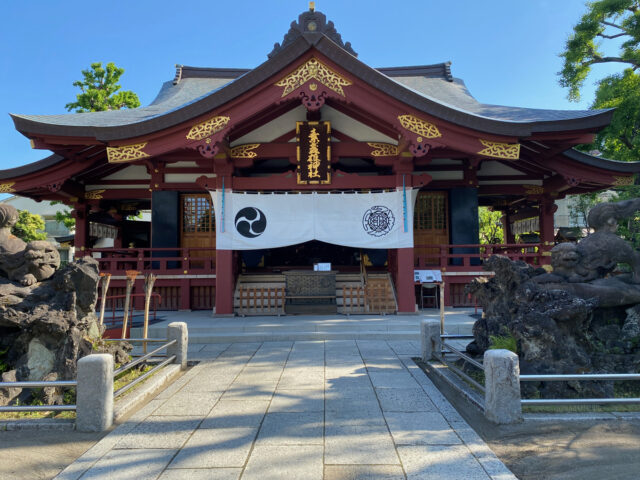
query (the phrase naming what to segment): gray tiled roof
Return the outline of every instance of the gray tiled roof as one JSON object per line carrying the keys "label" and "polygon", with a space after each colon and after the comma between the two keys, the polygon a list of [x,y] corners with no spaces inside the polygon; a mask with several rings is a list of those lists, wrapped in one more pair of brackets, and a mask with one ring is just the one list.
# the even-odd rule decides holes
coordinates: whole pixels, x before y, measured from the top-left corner
{"label": "gray tiled roof", "polygon": [[441,77],[413,76],[393,76],[394,80],[422,95],[443,105],[478,116],[513,122],[533,122],[563,120],[581,118],[600,114],[604,110],[562,110],[540,109],[484,104],[475,99],[468,90],[463,80],[458,78],[448,81]]}
{"label": "gray tiled roof", "polygon": [[[109,127],[126,125],[144,121],[166,114],[184,107],[214,93],[235,80],[232,78],[222,78],[218,77],[220,69],[196,69],[185,67],[199,72],[198,76],[182,77],[176,85],[170,81],[164,83],[156,98],[149,106],[131,109],[73,114],[49,115],[15,115],[15,117],[51,125],[97,127]],[[402,68],[423,69],[427,70],[434,66],[420,66],[418,67],[394,67],[377,69],[383,74],[426,98],[459,111],[486,118],[512,122],[532,122],[576,119],[601,114],[603,110],[561,110],[539,109],[482,104],[472,96],[461,79],[455,78],[451,82],[443,75],[416,75],[408,76],[402,75]],[[239,74],[245,70],[234,70]]]}
{"label": "gray tiled roof", "polygon": [[53,115],[14,115],[16,117],[31,121],[53,125],[97,127],[108,127],[126,125],[144,121],[163,115],[188,105],[208,95],[212,94],[226,84],[230,83],[234,79],[216,78],[187,78],[174,85],[172,81],[165,82],[153,102],[149,106],[132,109],[127,109],[108,111]]}

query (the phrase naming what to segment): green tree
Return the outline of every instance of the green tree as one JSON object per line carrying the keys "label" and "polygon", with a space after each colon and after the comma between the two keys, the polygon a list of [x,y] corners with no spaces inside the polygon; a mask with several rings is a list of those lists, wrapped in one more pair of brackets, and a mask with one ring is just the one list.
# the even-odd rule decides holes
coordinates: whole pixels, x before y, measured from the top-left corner
{"label": "green tree", "polygon": [[41,231],[45,229],[45,223],[40,215],[30,213],[26,210],[20,210],[18,220],[11,230],[13,234],[26,242],[37,240],[45,240],[48,236]]}
{"label": "green tree", "polygon": [[478,212],[479,218],[479,222],[480,244],[499,244],[504,243],[504,235],[503,226],[501,221],[502,213],[499,211],[493,211],[486,207],[479,207]]}
{"label": "green tree", "polygon": [[140,102],[138,97],[133,91],[119,91],[122,87],[117,83],[124,72],[124,69],[118,67],[113,63],[109,63],[103,68],[101,62],[91,63],[90,69],[82,70],[83,79],[73,83],[73,85],[80,88],[81,92],[76,97],[76,101],[66,104],[65,108],[69,111],[75,110],[78,113],[111,110],[116,110],[124,108],[135,108],[140,106]]}
{"label": "green tree", "polygon": [[[634,71],[640,67],[640,0],[598,0],[586,3],[588,9],[574,29],[573,33],[566,42],[565,50],[561,55],[564,59],[563,70],[559,72],[561,85],[570,89],[569,98],[573,100],[580,100],[580,90],[590,72],[593,65],[604,63],[621,63],[630,66]],[[603,48],[613,46],[612,40],[620,43],[618,55],[608,55],[604,53]]]}
{"label": "green tree", "polygon": [[590,149],[595,148],[600,151],[605,158],[611,158],[624,161],[635,161],[640,160],[640,75],[636,74],[630,67],[622,73],[606,77],[599,82],[595,100],[592,106],[594,108],[616,108],[611,124],[597,134],[594,144],[584,148]]}
{"label": "green tree", "polygon": [[[565,50],[561,55],[564,59],[562,72],[559,72],[561,85],[570,89],[568,96],[570,100],[579,100],[581,89],[593,65],[605,63],[617,63],[627,67],[623,72],[605,77],[597,82],[598,87],[591,109],[616,108],[611,124],[597,135],[594,144],[582,146],[582,150],[599,150],[604,157],[625,161],[634,161],[640,159],[640,77],[636,72],[640,65],[640,0],[598,0],[587,3],[587,11],[575,27],[565,46]],[[617,50],[617,54],[607,55],[605,51],[609,52]]]}

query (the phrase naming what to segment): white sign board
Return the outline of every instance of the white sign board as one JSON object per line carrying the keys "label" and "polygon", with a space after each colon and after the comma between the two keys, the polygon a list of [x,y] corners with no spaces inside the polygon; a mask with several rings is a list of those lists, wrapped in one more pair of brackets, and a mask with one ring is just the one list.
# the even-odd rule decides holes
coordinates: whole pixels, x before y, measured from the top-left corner
{"label": "white sign board", "polygon": [[442,276],[441,271],[437,270],[414,270],[414,281],[417,283],[433,283],[442,281]]}

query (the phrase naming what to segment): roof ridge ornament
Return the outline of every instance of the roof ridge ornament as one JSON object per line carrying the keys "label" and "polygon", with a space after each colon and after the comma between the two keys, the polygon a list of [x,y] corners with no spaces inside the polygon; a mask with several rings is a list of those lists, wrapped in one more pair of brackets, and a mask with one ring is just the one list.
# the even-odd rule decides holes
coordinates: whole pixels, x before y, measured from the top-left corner
{"label": "roof ridge ornament", "polygon": [[341,36],[337,31],[332,21],[327,21],[324,14],[315,10],[315,2],[310,2],[309,6],[310,10],[306,11],[299,15],[298,20],[291,23],[290,27],[281,44],[276,42],[272,51],[268,54],[268,58],[271,58],[283,50],[292,43],[299,37],[310,33],[314,34],[318,33],[324,35],[337,44],[352,55],[357,57],[357,53],[353,49],[350,42],[343,42]]}

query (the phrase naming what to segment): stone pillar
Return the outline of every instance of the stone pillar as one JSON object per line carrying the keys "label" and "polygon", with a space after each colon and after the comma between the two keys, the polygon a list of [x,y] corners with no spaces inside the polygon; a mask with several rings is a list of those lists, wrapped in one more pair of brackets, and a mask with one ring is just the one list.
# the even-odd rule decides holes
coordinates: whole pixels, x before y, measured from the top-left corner
{"label": "stone pillar", "polygon": [[510,424],[522,421],[520,386],[519,360],[516,354],[508,350],[498,349],[494,350],[487,350],[484,355],[485,393],[485,403],[484,408],[486,418],[495,424]]}
{"label": "stone pillar", "polygon": [[216,250],[216,287],[215,291],[216,299],[215,309],[216,315],[233,315],[234,311],[233,306],[233,298],[235,286],[234,284],[233,261],[233,250]]}
{"label": "stone pillar", "polygon": [[396,250],[396,273],[395,277],[396,283],[396,289],[398,308],[398,313],[415,313],[415,303],[416,301],[414,283],[414,257],[413,248],[401,248]]}
{"label": "stone pillar", "polygon": [[167,327],[167,341],[176,340],[177,342],[167,348],[167,356],[169,357],[175,355],[177,356],[173,363],[180,365],[182,370],[186,369],[187,365],[188,335],[188,330],[186,322],[172,322]]}
{"label": "stone pillar", "polygon": [[83,432],[100,432],[109,429],[113,422],[113,408],[114,400],[113,379],[114,363],[113,356],[109,354],[92,354],[78,360],[77,371],[76,430]]}
{"label": "stone pillar", "polygon": [[441,350],[440,323],[438,319],[423,319],[421,322],[421,357],[423,362],[427,362],[433,359],[437,359],[440,355]]}

